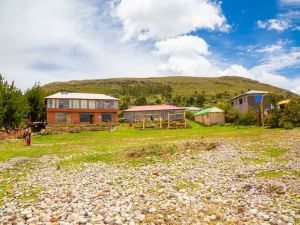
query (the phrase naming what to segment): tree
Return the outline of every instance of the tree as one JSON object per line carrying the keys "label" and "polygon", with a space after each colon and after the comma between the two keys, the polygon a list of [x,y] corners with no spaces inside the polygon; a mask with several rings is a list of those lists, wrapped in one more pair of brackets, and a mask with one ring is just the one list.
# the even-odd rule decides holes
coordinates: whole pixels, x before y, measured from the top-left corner
{"label": "tree", "polygon": [[203,107],[204,104],[206,100],[204,94],[199,94],[197,97],[195,102],[196,106]]}
{"label": "tree", "polygon": [[297,98],[292,98],[290,102],[288,103],[286,107],[283,111],[283,113],[282,117],[280,121],[281,127],[284,127],[286,123],[290,123],[291,125],[296,127],[300,127],[300,97],[295,97]]}
{"label": "tree", "polygon": [[128,109],[128,107],[129,107],[131,102],[131,98],[128,96],[124,96],[126,97],[121,98],[120,105],[120,109],[123,110]]}
{"label": "tree", "polygon": [[29,107],[29,119],[32,121],[44,121],[46,118],[46,112],[45,101],[44,99],[46,95],[46,93],[41,87],[39,83],[35,83],[33,87],[29,89],[25,92],[25,96],[27,100]]}
{"label": "tree", "polygon": [[0,125],[6,129],[18,127],[21,123],[26,117],[28,113],[29,109],[28,104],[24,96],[21,91],[17,88],[15,86],[13,81],[10,85],[0,73],[0,93],[1,91],[0,98]]}
{"label": "tree", "polygon": [[145,96],[141,96],[139,97],[135,100],[134,104],[138,106],[141,105],[147,105],[147,98]]}

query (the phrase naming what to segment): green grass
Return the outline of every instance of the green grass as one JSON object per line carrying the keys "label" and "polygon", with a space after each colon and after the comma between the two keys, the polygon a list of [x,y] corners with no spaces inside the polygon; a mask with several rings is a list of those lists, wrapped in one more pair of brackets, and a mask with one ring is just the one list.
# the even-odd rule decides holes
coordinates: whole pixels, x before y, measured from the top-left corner
{"label": "green grass", "polygon": [[275,157],[273,158],[279,157],[283,155],[288,151],[287,149],[279,148],[269,148],[265,150],[264,154],[269,157]]}
{"label": "green grass", "polygon": [[[26,146],[24,142],[20,141],[11,143],[13,142],[0,141],[0,161],[4,161],[16,157],[27,157],[36,158],[45,155],[66,156],[66,155],[94,153],[115,153],[124,149],[133,148],[133,147],[146,145],[150,143],[165,144],[171,143],[177,140],[194,139],[199,139],[205,137],[248,137],[262,135],[268,132],[277,132],[280,130],[274,130],[270,131],[266,129],[254,127],[247,127],[239,128],[235,126],[219,126],[205,127],[196,123],[191,122],[193,129],[163,130],[137,130],[127,125],[123,125],[113,132],[101,131],[66,134],[49,135],[33,137],[31,146]],[[169,150],[171,154],[175,154],[174,150],[171,146]]]}
{"label": "green grass", "polygon": [[268,179],[277,179],[281,178],[285,175],[292,176],[296,176],[294,177],[300,178],[300,170],[293,170],[287,169],[284,169],[280,170],[273,170],[259,171],[261,172],[257,173],[257,177],[259,177]]}
{"label": "green grass", "polygon": [[[232,97],[237,94],[248,91],[248,89],[263,90],[269,91],[273,93],[277,93],[286,94],[284,90],[276,87],[245,78],[237,77],[199,77],[177,76],[172,76],[168,77],[142,78],[119,78],[109,79],[87,80],[83,80],[64,82],[57,82],[48,84],[42,87],[48,91],[55,92],[63,90],[71,92],[97,93],[110,94],[119,94],[123,87],[129,86],[135,86],[142,87],[157,83],[165,85],[170,85],[172,88],[172,96],[180,95],[183,96],[189,96],[194,95],[196,90],[200,93],[203,91],[207,95],[214,96],[218,93],[228,93]],[[153,99],[156,95],[148,95],[149,99]]]}
{"label": "green grass", "polygon": [[242,158],[242,161],[246,163],[247,163],[260,164],[258,165],[264,164],[269,161],[266,160],[261,158],[249,158],[245,157],[247,158]]}

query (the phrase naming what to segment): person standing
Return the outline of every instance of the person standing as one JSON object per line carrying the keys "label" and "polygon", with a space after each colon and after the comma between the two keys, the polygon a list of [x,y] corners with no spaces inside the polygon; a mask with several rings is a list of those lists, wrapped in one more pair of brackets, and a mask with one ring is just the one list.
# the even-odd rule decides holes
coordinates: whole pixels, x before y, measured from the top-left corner
{"label": "person standing", "polygon": [[24,135],[25,143],[28,145],[32,144],[31,143],[31,128],[28,126],[25,130]]}

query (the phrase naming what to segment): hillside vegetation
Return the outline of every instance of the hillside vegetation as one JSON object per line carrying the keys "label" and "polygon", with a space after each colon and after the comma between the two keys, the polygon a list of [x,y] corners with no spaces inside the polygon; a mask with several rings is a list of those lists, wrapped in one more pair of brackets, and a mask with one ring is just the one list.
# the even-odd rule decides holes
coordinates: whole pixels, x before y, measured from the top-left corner
{"label": "hillside vegetation", "polygon": [[[193,100],[187,100],[191,98],[196,99],[200,95],[203,97],[202,102],[216,103],[222,100],[226,100],[234,96],[247,91],[250,89],[263,90],[286,96],[291,94],[289,91],[246,78],[229,76],[221,77],[198,77],[176,76],[172,76],[168,77],[135,78],[119,78],[107,79],[85,80],[77,80],[65,82],[55,82],[43,86],[43,88],[52,93],[60,91],[76,92],[102,93],[121,98],[126,97],[131,98],[131,102],[140,97],[143,96],[147,97],[147,103],[152,103],[157,104],[168,101],[178,102],[178,97],[181,98],[179,102],[183,102],[187,105],[193,104]],[[139,102],[144,102],[143,100]]]}

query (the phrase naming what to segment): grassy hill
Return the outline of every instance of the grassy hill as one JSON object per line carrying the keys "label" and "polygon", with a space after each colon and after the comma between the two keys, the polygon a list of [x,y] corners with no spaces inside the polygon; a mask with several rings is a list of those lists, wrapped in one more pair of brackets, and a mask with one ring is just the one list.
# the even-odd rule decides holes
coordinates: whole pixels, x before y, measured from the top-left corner
{"label": "grassy hill", "polygon": [[[195,92],[200,93],[204,92],[208,95],[213,95],[225,93],[229,96],[233,96],[249,90],[249,89],[264,90],[275,93],[285,95],[290,93],[289,91],[256,81],[250,79],[239,77],[231,77],[227,76],[223,77],[196,77],[174,76],[168,77],[135,78],[118,78],[108,79],[86,80],[77,80],[65,82],[55,82],[44,85],[43,87],[50,92],[66,91],[71,92],[79,92],[100,93],[121,96],[126,94],[131,96],[133,91],[126,92],[127,89],[141,89],[141,93],[146,90],[144,89],[150,86],[154,87],[158,87],[157,90],[150,91],[147,95],[155,95],[160,93],[160,88],[164,89],[167,85],[171,87],[172,96],[180,95],[181,96],[188,97],[195,94]],[[140,93],[136,94],[140,96]]]}

